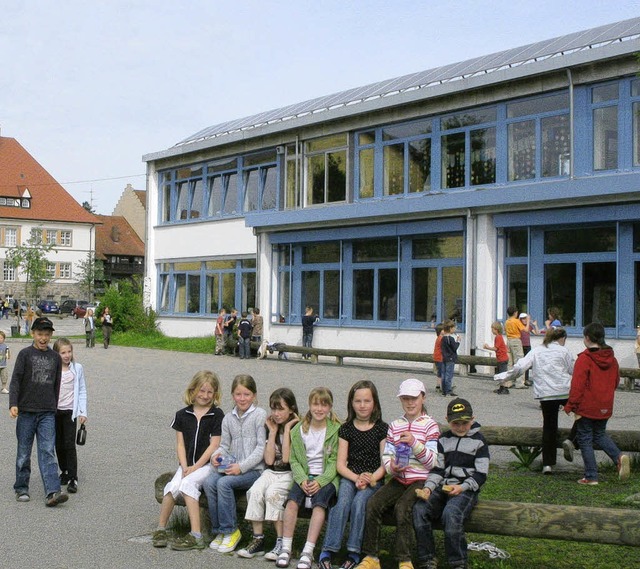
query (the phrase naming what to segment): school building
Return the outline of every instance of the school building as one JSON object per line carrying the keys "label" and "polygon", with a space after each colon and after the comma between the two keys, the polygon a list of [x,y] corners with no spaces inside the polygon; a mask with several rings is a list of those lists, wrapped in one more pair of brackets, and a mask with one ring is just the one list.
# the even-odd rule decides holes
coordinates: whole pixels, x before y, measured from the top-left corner
{"label": "school building", "polygon": [[592,321],[602,321],[623,365],[635,365],[633,341],[640,318],[640,162],[640,20],[636,18],[380,82],[206,128],[171,147],[145,156],[148,174],[146,280],[150,300],[166,333],[179,336],[212,334],[219,308],[262,309],[267,339],[301,345],[301,320],[306,304],[315,308],[321,319],[314,337],[314,346],[399,351],[432,351],[434,323],[452,317],[463,337],[460,353],[467,353],[491,339],[490,322],[505,319],[508,304],[531,314],[542,327],[548,306],[558,306],[576,352],[580,347],[582,326]]}

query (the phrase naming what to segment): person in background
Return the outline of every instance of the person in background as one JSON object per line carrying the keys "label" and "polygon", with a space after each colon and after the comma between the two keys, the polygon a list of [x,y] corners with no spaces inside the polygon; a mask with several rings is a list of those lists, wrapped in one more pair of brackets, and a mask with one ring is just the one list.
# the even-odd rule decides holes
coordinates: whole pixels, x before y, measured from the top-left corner
{"label": "person in background", "polygon": [[110,342],[111,335],[113,326],[113,318],[110,312],[110,307],[106,306],[103,313],[101,321],[102,321],[103,341],[104,348],[108,349]]}
{"label": "person in background", "polygon": [[224,336],[224,353],[228,353],[230,352],[233,356],[235,353],[236,345],[234,341],[234,330],[237,322],[238,314],[237,310],[234,308],[232,308],[230,314],[226,320],[223,326]]}
{"label": "person in background", "polygon": [[[302,318],[303,342],[303,347],[312,347],[313,336],[314,332],[314,327],[319,321],[319,317],[315,315],[312,306],[307,306],[305,310],[305,314]],[[309,359],[310,355],[308,354],[303,354],[303,359]]]}
{"label": "person in background", "polygon": [[263,334],[263,318],[261,314],[259,308],[254,308],[253,311],[252,324],[251,339],[252,341],[261,343]]}
{"label": "person in background", "polygon": [[519,360],[511,370],[496,375],[494,379],[504,382],[519,376],[531,369],[535,399],[539,400],[543,418],[542,470],[543,474],[552,474],[552,468],[556,465],[558,422],[559,409],[567,403],[572,374],[574,367],[573,358],[565,346],[567,335],[563,328],[551,328],[546,333],[542,345],[536,347],[523,358]]}
{"label": "person in background", "polygon": [[238,344],[239,348],[239,355],[240,359],[250,359],[250,346],[252,325],[249,319],[246,311],[243,311],[238,326],[238,332],[239,340]]}
{"label": "person in background", "polygon": [[84,320],[84,327],[86,339],[86,348],[93,348],[95,345],[95,320],[93,314],[94,314],[92,309],[88,308],[85,315]]}
{"label": "person in background", "polygon": [[443,333],[441,346],[443,361],[442,396],[448,396],[457,397],[453,390],[453,378],[455,365],[457,361],[457,353],[460,343],[460,335],[453,336],[456,330],[456,326],[454,320],[446,320],[443,324]]}
{"label": "person in background", "polygon": [[484,344],[484,349],[486,350],[495,352],[498,365],[496,368],[496,373],[501,373],[507,371],[508,365],[508,353],[506,345],[502,336],[503,332],[502,324],[498,321],[495,321],[491,326],[491,330],[494,337],[494,345],[492,346],[487,343]]}
{"label": "person in background", "polygon": [[225,338],[224,337],[224,326],[226,315],[226,311],[223,307],[219,312],[216,320],[216,324],[214,333],[216,342],[215,347],[215,355],[223,355],[224,351]]}
{"label": "person in background", "polygon": [[[510,305],[507,309],[507,313],[509,317],[505,323],[505,327],[507,338],[507,344],[509,352],[510,362],[514,366],[518,360],[524,356],[521,334],[522,330],[526,328],[527,324],[522,322],[518,317],[519,313],[518,308]],[[523,379],[514,387],[519,389],[527,388]],[[508,388],[513,387],[513,382],[510,381],[503,386]]]}
{"label": "person in background", "polygon": [[617,466],[620,481],[627,480],[630,474],[630,460],[628,455],[622,454],[617,446],[606,433],[607,423],[613,412],[615,392],[620,380],[619,367],[612,348],[606,344],[604,327],[599,323],[590,323],[583,330],[585,350],[579,354],[574,367],[569,398],[563,410],[568,414],[573,412],[576,423],[576,436],[581,449],[584,466],[584,477],[577,481],[583,485],[598,485],[597,464],[593,447],[597,444]]}
{"label": "person in background", "polygon": [[[531,333],[538,334],[540,333],[536,321],[531,321],[530,316],[525,313],[520,313],[519,319],[525,327],[521,331],[521,339],[524,356],[526,356],[531,350]],[[531,387],[532,383],[529,378],[529,369],[525,374],[524,384]]]}
{"label": "person in background", "polygon": [[10,394],[7,388],[8,382],[7,361],[10,357],[10,350],[8,346],[5,342],[6,336],[4,332],[0,330],[0,380],[2,385],[1,394]]}
{"label": "person in background", "polygon": [[33,306],[29,305],[25,315],[24,330],[25,335],[28,335],[34,320],[36,317],[36,313]]}
{"label": "person in background", "polygon": [[443,324],[439,322],[435,327],[436,338],[434,344],[433,353],[434,365],[435,365],[437,381],[436,390],[441,390],[442,384],[443,371],[442,354],[441,345],[443,333]]}
{"label": "person in background", "polygon": [[545,321],[545,331],[550,328],[562,327],[562,322],[560,319],[560,310],[556,307],[550,307],[548,310],[548,317]]}

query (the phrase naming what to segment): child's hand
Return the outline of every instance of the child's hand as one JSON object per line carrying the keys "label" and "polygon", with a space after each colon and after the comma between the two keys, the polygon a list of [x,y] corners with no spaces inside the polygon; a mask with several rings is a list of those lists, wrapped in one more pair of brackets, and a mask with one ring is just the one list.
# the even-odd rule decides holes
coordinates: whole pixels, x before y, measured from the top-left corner
{"label": "child's hand", "polygon": [[273,417],[273,416],[270,415],[266,420],[266,425],[270,432],[271,433],[277,432],[278,426]]}
{"label": "child's hand", "polygon": [[241,470],[238,464],[237,463],[233,463],[226,468],[224,472],[227,475],[239,475],[241,474]]}
{"label": "child's hand", "polygon": [[411,432],[409,431],[405,431],[400,434],[398,441],[413,446],[414,442],[415,442],[415,438]]}
{"label": "child's hand", "polygon": [[456,496],[462,493],[463,489],[461,485],[447,485],[443,486],[443,492],[444,492],[449,496]]}
{"label": "child's hand", "polygon": [[80,424],[85,424],[87,421],[87,417],[83,416],[80,416],[79,415],[78,420]]}
{"label": "child's hand", "polygon": [[18,407],[16,406],[12,407],[10,407],[10,414],[11,418],[17,418],[18,414]]}
{"label": "child's hand", "polygon": [[408,467],[398,467],[396,462],[394,458],[390,461],[390,465],[391,473],[395,475],[398,475],[404,472]]}
{"label": "child's hand", "polygon": [[292,419],[285,424],[285,430],[289,430],[293,428],[299,421],[300,420],[298,416],[296,415],[294,415]]}
{"label": "child's hand", "polygon": [[431,490],[428,488],[419,488],[415,490],[415,492],[417,497],[425,501],[427,501],[429,498],[431,494]]}
{"label": "child's hand", "polygon": [[196,470],[197,469],[193,466],[189,466],[187,467],[182,469],[183,478],[185,477]]}

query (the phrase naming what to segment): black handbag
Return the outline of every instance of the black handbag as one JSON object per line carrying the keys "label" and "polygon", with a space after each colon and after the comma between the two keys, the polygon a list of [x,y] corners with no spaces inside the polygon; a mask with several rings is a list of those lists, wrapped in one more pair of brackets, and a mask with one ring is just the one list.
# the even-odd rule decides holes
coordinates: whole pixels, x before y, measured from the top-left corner
{"label": "black handbag", "polygon": [[81,446],[85,444],[86,440],[86,435],[87,433],[86,428],[84,424],[82,424],[79,429],[77,433],[76,440],[76,444]]}

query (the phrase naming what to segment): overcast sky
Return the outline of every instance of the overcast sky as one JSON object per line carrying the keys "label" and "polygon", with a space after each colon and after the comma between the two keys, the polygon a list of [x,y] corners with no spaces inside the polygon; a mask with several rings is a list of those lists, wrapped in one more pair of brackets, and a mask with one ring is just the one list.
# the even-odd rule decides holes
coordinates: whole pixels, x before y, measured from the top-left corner
{"label": "overcast sky", "polygon": [[0,134],[17,139],[80,203],[91,200],[98,213],[110,214],[127,183],[145,190],[145,167],[141,155],[163,150],[202,129],[218,123],[362,85],[634,17],[640,16],[640,0],[541,0],[537,1],[333,0],[232,0],[105,0],[97,3],[84,0],[0,0]]}

